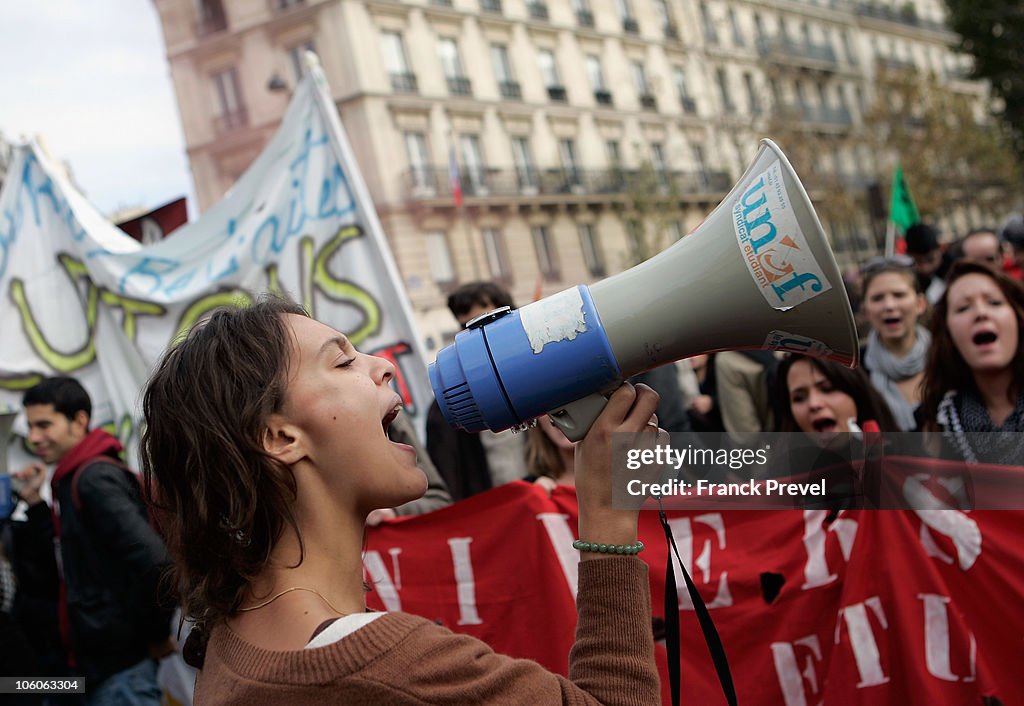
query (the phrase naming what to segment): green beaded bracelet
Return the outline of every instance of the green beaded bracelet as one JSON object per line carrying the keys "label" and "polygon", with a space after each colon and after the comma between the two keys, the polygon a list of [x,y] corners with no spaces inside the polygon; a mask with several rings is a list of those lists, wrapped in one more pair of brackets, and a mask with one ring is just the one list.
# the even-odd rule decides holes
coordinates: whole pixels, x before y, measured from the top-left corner
{"label": "green beaded bracelet", "polygon": [[582,540],[577,540],[573,542],[572,547],[577,550],[582,551],[613,554],[628,555],[635,555],[644,549],[644,544],[640,541],[630,545],[604,544],[587,542]]}

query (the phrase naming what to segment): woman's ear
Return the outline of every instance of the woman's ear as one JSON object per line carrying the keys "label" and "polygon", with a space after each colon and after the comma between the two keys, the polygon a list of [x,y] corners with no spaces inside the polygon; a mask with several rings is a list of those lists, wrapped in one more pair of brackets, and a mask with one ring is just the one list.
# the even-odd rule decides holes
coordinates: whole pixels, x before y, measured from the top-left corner
{"label": "woman's ear", "polygon": [[270,416],[263,431],[262,442],[265,451],[278,461],[286,465],[294,465],[306,455],[302,441],[303,437],[299,429],[285,420],[281,415],[275,414]]}

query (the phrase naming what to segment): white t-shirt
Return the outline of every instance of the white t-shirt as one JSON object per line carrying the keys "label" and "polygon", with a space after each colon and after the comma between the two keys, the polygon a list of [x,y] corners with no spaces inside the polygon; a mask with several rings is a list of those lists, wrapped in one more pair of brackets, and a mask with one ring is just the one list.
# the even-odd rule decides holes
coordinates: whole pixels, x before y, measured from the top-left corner
{"label": "white t-shirt", "polygon": [[350,615],[339,618],[318,634],[306,645],[304,649],[309,649],[321,647],[337,642],[385,614],[384,612],[376,611]]}

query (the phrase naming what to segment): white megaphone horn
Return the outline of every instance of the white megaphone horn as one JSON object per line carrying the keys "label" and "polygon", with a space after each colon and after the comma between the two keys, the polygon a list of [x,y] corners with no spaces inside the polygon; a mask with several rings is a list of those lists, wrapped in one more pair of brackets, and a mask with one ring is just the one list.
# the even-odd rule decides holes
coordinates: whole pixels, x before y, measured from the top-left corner
{"label": "white megaphone horn", "polygon": [[430,379],[440,408],[449,424],[471,431],[514,429],[546,412],[571,440],[581,439],[603,408],[608,393],[632,375],[699,353],[738,349],[776,349],[829,358],[852,367],[857,363],[858,349],[854,318],[835,260],[810,200],[786,157],[772,140],[764,139],[755,160],[719,206],[689,236],[637,266],[592,285],[573,287],[516,310],[500,309],[471,321],[430,367]]}

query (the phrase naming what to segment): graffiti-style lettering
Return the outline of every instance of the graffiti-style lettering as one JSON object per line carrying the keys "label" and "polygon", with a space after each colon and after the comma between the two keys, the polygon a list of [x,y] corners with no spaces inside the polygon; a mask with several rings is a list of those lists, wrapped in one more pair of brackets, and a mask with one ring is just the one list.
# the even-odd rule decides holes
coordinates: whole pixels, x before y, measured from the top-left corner
{"label": "graffiti-style lettering", "polygon": [[240,307],[252,305],[253,297],[243,289],[218,292],[201,297],[189,305],[180,318],[173,341],[177,341],[189,332],[198,320],[211,311],[221,307]]}
{"label": "graffiti-style lettering", "polygon": [[313,282],[320,291],[334,301],[348,303],[361,310],[364,316],[363,324],[352,332],[345,332],[355,347],[379,330],[381,323],[381,317],[379,305],[369,293],[354,283],[337,279],[329,273],[327,264],[333,255],[348,241],[363,236],[363,230],[356,226],[348,226],[340,229],[333,239],[327,243],[317,256],[314,265]]}
{"label": "graffiti-style lettering", "polygon": [[414,401],[408,383],[408,377],[403,369],[403,359],[412,352],[411,346],[403,341],[372,351],[370,354],[384,358],[393,364],[395,370],[394,383],[405,407],[407,412],[412,415],[416,415],[417,411],[414,405]]}

